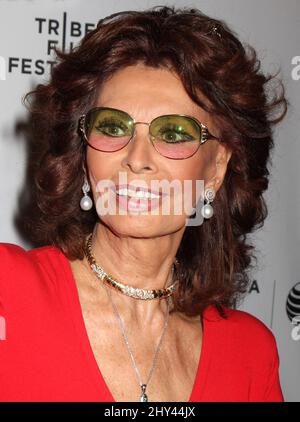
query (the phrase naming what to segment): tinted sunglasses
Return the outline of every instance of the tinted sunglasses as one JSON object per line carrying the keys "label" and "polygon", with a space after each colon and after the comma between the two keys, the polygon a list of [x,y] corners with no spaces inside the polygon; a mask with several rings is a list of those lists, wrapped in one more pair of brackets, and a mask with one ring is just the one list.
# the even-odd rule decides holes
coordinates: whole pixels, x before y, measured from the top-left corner
{"label": "tinted sunglasses", "polygon": [[193,117],[185,115],[172,114],[159,116],[153,119],[150,123],[142,122],[137,122],[127,113],[121,110],[107,107],[97,107],[90,110],[85,114],[81,116],[79,120],[79,129],[88,145],[97,150],[105,152],[114,152],[120,150],[126,146],[133,137],[136,124],[145,124],[149,126],[149,136],[152,144],[157,151],[165,157],[173,159],[184,159],[190,157],[195,154],[199,147],[209,139],[218,139],[211,134],[206,126]]}

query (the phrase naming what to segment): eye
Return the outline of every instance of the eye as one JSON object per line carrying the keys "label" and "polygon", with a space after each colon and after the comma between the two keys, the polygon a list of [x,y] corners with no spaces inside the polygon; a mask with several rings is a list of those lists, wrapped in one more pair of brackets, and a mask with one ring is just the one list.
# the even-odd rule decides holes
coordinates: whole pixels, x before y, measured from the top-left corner
{"label": "eye", "polygon": [[109,136],[113,136],[118,137],[128,135],[128,127],[121,121],[117,121],[113,119],[105,119],[97,123],[94,127],[97,131]]}
{"label": "eye", "polygon": [[180,126],[175,125],[177,126],[168,125],[159,129],[157,136],[167,143],[179,143],[191,141],[194,141],[195,139],[191,134],[183,130]]}

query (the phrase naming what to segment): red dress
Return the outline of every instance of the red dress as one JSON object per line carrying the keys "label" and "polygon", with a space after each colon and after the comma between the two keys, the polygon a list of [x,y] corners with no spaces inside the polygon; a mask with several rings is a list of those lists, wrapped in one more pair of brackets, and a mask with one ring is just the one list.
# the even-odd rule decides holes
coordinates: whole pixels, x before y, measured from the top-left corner
{"label": "red dress", "polygon": [[[89,341],[82,314],[76,285],[68,259],[59,248],[48,246],[32,249],[28,251],[19,246],[8,243],[0,243],[0,315],[2,322],[2,334],[0,342],[0,401],[115,401],[100,372]],[[247,312],[226,308],[228,319],[221,318],[214,306],[209,306],[203,313],[203,340],[200,360],[189,402],[246,401],[284,401],[279,380],[279,357],[275,338],[272,332],[258,319]]]}

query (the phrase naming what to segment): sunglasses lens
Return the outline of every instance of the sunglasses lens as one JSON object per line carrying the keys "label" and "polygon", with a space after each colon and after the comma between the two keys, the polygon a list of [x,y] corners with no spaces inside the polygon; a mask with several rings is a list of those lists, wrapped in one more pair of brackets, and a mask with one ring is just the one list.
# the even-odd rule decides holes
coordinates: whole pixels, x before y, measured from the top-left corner
{"label": "sunglasses lens", "polygon": [[132,120],[128,114],[124,112],[107,108],[96,108],[87,113],[85,121],[85,132],[87,139],[89,145],[94,148],[106,152],[111,152],[116,151],[124,147],[129,141],[132,135],[133,125]]}
{"label": "sunglasses lens", "polygon": [[168,158],[181,159],[187,158],[193,155],[197,150],[199,148],[201,136],[201,127],[191,118],[184,116],[174,116],[170,115],[168,116],[162,116],[154,119],[150,127],[150,133],[152,137],[154,146],[159,153]]}

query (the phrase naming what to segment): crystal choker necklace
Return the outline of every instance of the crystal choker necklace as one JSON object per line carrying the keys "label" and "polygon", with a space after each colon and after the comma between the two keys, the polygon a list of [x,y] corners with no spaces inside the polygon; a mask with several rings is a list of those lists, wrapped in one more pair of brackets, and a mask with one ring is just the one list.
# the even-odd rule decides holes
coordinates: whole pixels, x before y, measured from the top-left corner
{"label": "crystal choker necklace", "polygon": [[[111,276],[107,274],[101,266],[96,262],[95,258],[92,253],[92,239],[93,233],[90,233],[87,237],[85,242],[84,249],[85,254],[88,261],[92,270],[96,275],[99,278],[105,283],[126,295],[138,299],[143,299],[145,300],[159,298],[166,298],[172,294],[178,281],[178,279],[171,285],[164,289],[151,290],[132,287],[128,285],[123,284],[115,279]],[[172,278],[175,270],[178,276],[178,261],[176,257],[172,267]]]}

